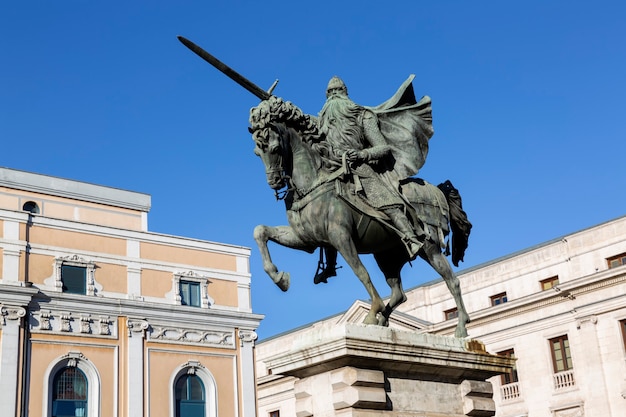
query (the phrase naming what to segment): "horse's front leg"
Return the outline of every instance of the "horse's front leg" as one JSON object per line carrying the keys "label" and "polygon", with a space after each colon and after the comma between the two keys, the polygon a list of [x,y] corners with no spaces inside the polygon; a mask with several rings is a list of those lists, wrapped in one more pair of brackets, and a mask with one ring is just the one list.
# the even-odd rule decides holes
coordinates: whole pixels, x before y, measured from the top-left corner
{"label": "horse's front leg", "polygon": [[346,229],[340,229],[338,226],[330,235],[331,244],[336,248],[364,286],[371,300],[371,308],[364,321],[364,324],[379,324],[379,314],[383,313],[385,305],[376,289],[371,281],[370,275],[360,259],[353,241]]}
{"label": "horse's front leg", "polygon": [[263,263],[263,267],[265,271],[271,278],[276,285],[283,291],[287,291],[290,285],[290,276],[289,272],[278,271],[278,268],[273,264],[267,243],[268,241],[272,241],[286,247],[305,250],[309,249],[295,233],[290,226],[278,226],[274,227],[262,225],[257,225],[254,230],[254,236],[260,251]]}

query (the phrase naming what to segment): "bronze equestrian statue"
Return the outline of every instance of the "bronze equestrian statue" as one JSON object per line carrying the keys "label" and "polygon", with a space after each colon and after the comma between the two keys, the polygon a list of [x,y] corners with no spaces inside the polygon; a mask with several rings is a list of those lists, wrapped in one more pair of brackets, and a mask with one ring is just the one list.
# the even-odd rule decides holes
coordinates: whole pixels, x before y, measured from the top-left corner
{"label": "bronze equestrian statue", "polygon": [[[338,251],[367,290],[371,300],[371,309],[364,320],[366,324],[388,325],[389,316],[397,306],[406,300],[400,273],[405,264],[419,256],[431,265],[444,279],[457,305],[458,319],[455,337],[466,337],[469,318],[462,299],[459,282],[444,254],[449,252],[446,240],[451,227],[454,232],[452,253],[454,265],[463,259],[471,226],[463,210],[458,192],[449,181],[437,187],[414,177],[425,161],[432,132],[430,98],[415,99],[411,76],[391,99],[376,107],[362,107],[349,99],[346,86],[339,78],[333,76],[327,88],[327,101],[318,117],[305,114],[296,106],[261,89],[191,42],[179,37],[186,46],[261,99],[261,103],[250,111],[250,130],[255,144],[255,153],[264,162],[268,184],[285,203],[289,225],[275,227],[260,225],[255,228],[254,237],[259,247],[265,271],[284,292],[290,287],[290,273],[279,271],[272,261],[267,244],[269,240],[287,247],[312,253],[319,247],[326,252],[328,263],[315,277],[315,282],[325,282],[328,277],[335,275],[336,256]],[[391,290],[391,296],[385,305],[358,255],[372,253]]]}

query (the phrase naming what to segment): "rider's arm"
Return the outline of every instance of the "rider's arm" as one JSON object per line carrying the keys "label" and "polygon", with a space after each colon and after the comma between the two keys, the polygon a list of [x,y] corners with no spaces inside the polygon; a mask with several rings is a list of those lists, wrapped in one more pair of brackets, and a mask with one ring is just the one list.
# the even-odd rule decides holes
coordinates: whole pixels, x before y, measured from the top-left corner
{"label": "rider's arm", "polygon": [[363,131],[366,139],[370,146],[362,151],[365,154],[362,156],[365,161],[376,161],[388,155],[391,150],[380,130],[377,116],[372,111],[366,110],[362,117]]}

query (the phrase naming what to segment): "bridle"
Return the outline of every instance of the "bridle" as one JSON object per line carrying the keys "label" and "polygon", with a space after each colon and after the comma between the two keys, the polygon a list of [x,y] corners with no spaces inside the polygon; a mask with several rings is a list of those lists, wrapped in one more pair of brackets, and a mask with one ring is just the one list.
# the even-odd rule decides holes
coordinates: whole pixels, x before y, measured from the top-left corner
{"label": "bridle", "polygon": [[[295,190],[291,177],[288,173],[292,167],[286,166],[285,162],[291,163],[288,153],[286,134],[281,134],[281,129],[276,123],[270,122],[263,126],[252,131],[258,152],[266,166],[266,178],[278,178],[281,184],[285,184],[283,188],[274,190],[274,195],[277,200],[284,200],[291,192]],[[265,159],[261,154],[265,154]]]}

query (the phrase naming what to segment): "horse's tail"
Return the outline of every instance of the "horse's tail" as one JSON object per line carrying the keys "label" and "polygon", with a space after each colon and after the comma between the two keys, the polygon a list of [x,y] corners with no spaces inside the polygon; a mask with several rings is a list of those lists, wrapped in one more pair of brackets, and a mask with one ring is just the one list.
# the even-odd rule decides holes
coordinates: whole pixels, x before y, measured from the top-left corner
{"label": "horse's tail", "polygon": [[[452,235],[452,261],[454,265],[458,267],[459,261],[463,261],[464,255],[468,245],[469,237],[472,226],[468,219],[467,215],[462,207],[462,200],[458,191],[448,179],[445,182],[438,185],[438,187],[444,194],[450,210],[450,223]],[[447,255],[451,254],[448,251]]]}

